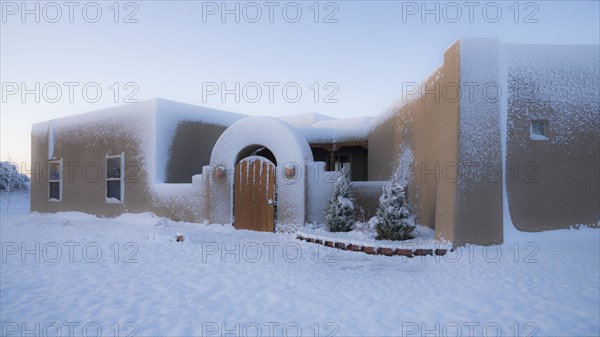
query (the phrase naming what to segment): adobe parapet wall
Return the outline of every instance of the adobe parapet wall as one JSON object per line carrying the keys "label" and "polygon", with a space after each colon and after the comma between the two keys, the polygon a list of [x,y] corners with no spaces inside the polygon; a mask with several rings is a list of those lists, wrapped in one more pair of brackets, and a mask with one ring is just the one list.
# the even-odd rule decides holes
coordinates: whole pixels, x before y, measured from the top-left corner
{"label": "adobe parapet wall", "polygon": [[[369,180],[393,179],[408,182],[410,202],[415,206],[421,224],[434,228],[438,239],[448,240],[458,245],[466,243],[493,244],[503,242],[504,228],[512,223],[518,230],[531,231],[565,228],[581,224],[600,227],[600,117],[600,71],[598,46],[503,45],[498,39],[462,39],[445,52],[444,64],[425,81],[418,95],[376,119],[369,135]],[[546,136],[532,134],[532,122],[545,124]],[[459,89],[460,95],[454,95],[453,87]]]}
{"label": "adobe parapet wall", "polygon": [[[507,115],[507,127],[506,180],[508,205],[513,224],[520,231],[539,231],[581,225],[600,226],[600,48],[596,46],[517,45],[509,44],[504,47],[509,66],[507,76],[509,93]],[[531,121],[541,121],[546,123],[547,137],[531,137]]]}

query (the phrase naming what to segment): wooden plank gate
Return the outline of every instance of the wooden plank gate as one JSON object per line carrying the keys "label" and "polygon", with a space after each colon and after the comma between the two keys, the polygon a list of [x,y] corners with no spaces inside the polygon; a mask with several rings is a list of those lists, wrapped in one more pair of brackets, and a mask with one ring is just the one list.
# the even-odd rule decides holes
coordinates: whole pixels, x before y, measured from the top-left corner
{"label": "wooden plank gate", "polygon": [[235,165],[234,192],[234,227],[237,229],[246,229],[260,231],[274,232],[275,202],[275,165],[264,157],[252,156],[243,159]]}

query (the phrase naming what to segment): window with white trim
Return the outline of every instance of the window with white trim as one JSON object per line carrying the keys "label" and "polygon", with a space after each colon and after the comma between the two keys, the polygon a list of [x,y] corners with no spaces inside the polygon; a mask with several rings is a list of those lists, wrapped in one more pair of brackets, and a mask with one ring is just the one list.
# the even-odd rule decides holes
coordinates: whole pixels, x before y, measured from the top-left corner
{"label": "window with white trim", "polygon": [[124,154],[118,155],[106,155],[106,192],[105,199],[106,203],[122,203],[124,198],[124,178],[123,180],[124,172]]}
{"label": "window with white trim", "polygon": [[48,181],[49,185],[48,190],[48,200],[51,201],[57,202],[62,200],[62,180],[63,164],[62,159],[58,160],[53,160],[48,162]]}

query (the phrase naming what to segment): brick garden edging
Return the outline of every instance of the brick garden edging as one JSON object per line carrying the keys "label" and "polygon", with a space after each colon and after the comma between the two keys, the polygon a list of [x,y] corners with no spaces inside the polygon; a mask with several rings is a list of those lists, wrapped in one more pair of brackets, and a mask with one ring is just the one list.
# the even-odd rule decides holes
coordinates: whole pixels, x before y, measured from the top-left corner
{"label": "brick garden edging", "polygon": [[318,239],[307,236],[298,233],[296,237],[299,240],[303,240],[312,243],[323,245],[328,247],[357,252],[363,252],[367,254],[374,255],[397,256],[403,256],[411,258],[415,256],[431,256],[435,255],[439,256],[443,256],[447,253],[447,249],[438,248],[434,249],[414,248],[415,249],[398,248],[378,247],[367,245],[348,244],[343,242],[338,242],[331,240],[326,240]]}

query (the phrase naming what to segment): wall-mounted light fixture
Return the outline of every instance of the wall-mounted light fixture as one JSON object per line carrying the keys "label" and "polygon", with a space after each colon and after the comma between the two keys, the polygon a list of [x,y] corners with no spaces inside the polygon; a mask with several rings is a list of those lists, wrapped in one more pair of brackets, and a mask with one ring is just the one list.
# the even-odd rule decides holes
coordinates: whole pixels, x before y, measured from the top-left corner
{"label": "wall-mounted light fixture", "polygon": [[217,165],[219,166],[215,167],[214,173],[216,178],[220,178],[224,177],[226,169],[225,168],[223,165]]}
{"label": "wall-mounted light fixture", "polygon": [[285,177],[289,179],[293,179],[296,175],[296,169],[295,165],[290,164],[286,164],[288,165],[285,165],[284,170]]}

